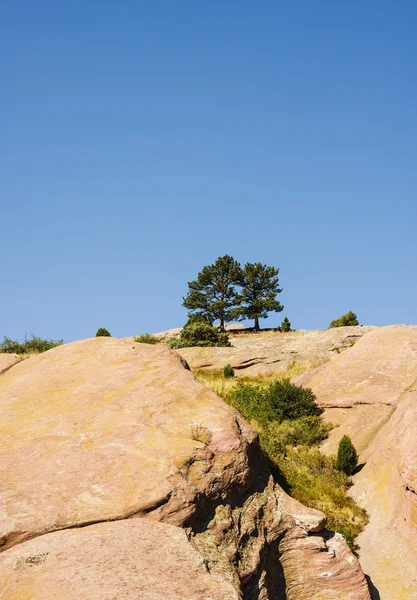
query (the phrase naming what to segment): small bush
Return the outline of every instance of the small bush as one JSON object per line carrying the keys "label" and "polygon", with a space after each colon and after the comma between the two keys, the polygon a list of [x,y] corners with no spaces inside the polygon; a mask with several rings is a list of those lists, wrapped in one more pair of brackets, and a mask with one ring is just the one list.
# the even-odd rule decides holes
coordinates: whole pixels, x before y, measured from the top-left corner
{"label": "small bush", "polygon": [[11,353],[20,354],[41,353],[63,344],[63,340],[43,339],[32,334],[32,338],[29,338],[25,335],[23,342],[4,337],[4,341],[0,345],[0,353]]}
{"label": "small bush", "polygon": [[141,343],[152,344],[156,344],[160,342],[157,338],[150,334],[146,333],[134,338],[135,343],[136,342]]}
{"label": "small bush", "polygon": [[336,462],[336,468],[341,471],[342,471],[347,475],[351,475],[354,471],[357,466],[358,462],[358,456],[355,448],[349,436],[345,435],[341,439],[339,444]]}
{"label": "small bush", "polygon": [[289,318],[285,317],[281,324],[281,328],[280,328],[282,332],[289,332],[291,329],[291,324],[288,319]]}
{"label": "small bush", "polygon": [[316,399],[312,391],[293,384],[288,380],[277,380],[264,387],[248,384],[238,383],[231,393],[231,402],[242,414],[248,420],[253,419],[260,424],[265,424],[269,422],[289,420],[312,416],[319,416],[324,410],[316,404]]}
{"label": "small bush", "polygon": [[102,327],[97,330],[95,337],[111,337],[111,333],[105,328]]}
{"label": "small bush", "polygon": [[227,364],[223,369],[223,376],[226,378],[232,378],[236,375],[235,374],[233,367],[229,364]]}
{"label": "small bush", "polygon": [[351,311],[349,311],[349,312],[342,316],[332,321],[331,322],[329,326],[331,328],[349,326],[357,326],[359,325],[359,321],[357,319],[357,315]]}
{"label": "small bush", "polygon": [[192,347],[226,346],[230,346],[229,338],[227,333],[223,333],[213,326],[206,320],[194,317],[184,326],[179,337],[173,339],[168,342],[168,346],[173,349],[177,348]]}

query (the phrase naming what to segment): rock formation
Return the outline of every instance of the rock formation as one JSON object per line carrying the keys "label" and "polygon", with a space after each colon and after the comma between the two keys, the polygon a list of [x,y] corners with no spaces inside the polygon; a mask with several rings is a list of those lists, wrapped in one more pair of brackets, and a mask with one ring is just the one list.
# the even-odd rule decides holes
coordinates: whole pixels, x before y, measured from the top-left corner
{"label": "rock formation", "polygon": [[255,432],[231,407],[198,383],[177,354],[164,348],[109,338],[96,338],[61,346],[17,364],[0,375],[0,600],[104,600],[123,599],[264,600],[370,600],[367,585],[357,559],[351,554],[341,536],[326,531],[324,515],[289,498],[273,480],[261,454]]}
{"label": "rock formation", "polygon": [[179,349],[180,353],[189,364],[192,369],[222,370],[225,365],[230,363],[234,369],[236,376],[266,376],[285,371],[295,363],[300,366],[309,369],[326,362],[353,345],[356,341],[373,329],[372,327],[362,327],[358,326],[311,331],[299,331],[284,333],[270,331],[257,333],[253,332],[247,332],[237,333],[230,336],[232,347],[218,348],[208,347]]}
{"label": "rock formation", "polygon": [[342,435],[348,432],[359,452],[363,467],[355,476],[352,494],[370,515],[370,522],[358,539],[361,563],[379,592],[375,597],[384,600],[410,600],[417,597],[417,435],[417,326],[390,326],[376,329],[359,340],[355,346],[316,370],[296,378],[295,382],[312,388],[321,404],[325,407],[325,417],[339,426],[332,430],[329,440],[323,445],[324,452],[334,452]]}

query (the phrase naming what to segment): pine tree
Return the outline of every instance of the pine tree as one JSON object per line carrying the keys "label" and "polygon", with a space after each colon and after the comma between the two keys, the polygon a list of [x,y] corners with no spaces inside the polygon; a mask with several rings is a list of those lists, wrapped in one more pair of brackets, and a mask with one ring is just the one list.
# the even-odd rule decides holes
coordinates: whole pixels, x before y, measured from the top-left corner
{"label": "pine tree", "polygon": [[242,273],[242,288],[241,297],[242,305],[241,316],[254,320],[254,326],[255,330],[259,330],[259,319],[268,317],[268,312],[279,312],[283,310],[284,306],[277,301],[276,296],[283,291],[279,287],[278,277],[279,269],[258,263],[246,263]]}
{"label": "pine tree", "polygon": [[346,473],[347,475],[351,475],[354,471],[356,467],[358,462],[358,458],[356,450],[349,436],[345,435],[341,439],[338,449],[336,464],[336,468]]}
{"label": "pine tree", "polygon": [[281,331],[284,332],[289,332],[291,329],[291,324],[288,319],[289,318],[285,317],[281,324]]}
{"label": "pine tree", "polygon": [[226,255],[218,258],[214,264],[204,267],[198,275],[197,279],[188,283],[189,289],[187,296],[183,300],[183,306],[193,313],[200,317],[206,318],[209,322],[220,321],[220,331],[224,331],[225,323],[239,317],[240,313],[239,307],[240,299],[235,287],[241,282],[241,271],[240,264],[230,256]]}

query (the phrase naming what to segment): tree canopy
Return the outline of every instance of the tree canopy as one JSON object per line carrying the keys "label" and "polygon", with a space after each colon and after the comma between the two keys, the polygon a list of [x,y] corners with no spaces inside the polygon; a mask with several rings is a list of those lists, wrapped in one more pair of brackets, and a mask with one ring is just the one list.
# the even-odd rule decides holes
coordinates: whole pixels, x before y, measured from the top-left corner
{"label": "tree canopy", "polygon": [[259,263],[246,263],[242,271],[241,284],[242,288],[240,297],[242,306],[241,317],[245,317],[254,320],[254,326],[255,330],[259,330],[259,319],[268,317],[269,312],[281,312],[284,308],[275,297],[283,290],[279,288],[279,283],[278,279],[279,269]]}
{"label": "tree canopy", "polygon": [[198,275],[197,279],[188,283],[189,291],[187,295],[183,300],[183,306],[196,315],[207,318],[211,323],[216,320],[220,320],[220,330],[224,332],[224,327],[226,322],[236,319],[240,316],[240,299],[235,286],[241,283],[242,273],[240,264],[228,255],[226,255],[218,258],[214,264],[204,267]]}

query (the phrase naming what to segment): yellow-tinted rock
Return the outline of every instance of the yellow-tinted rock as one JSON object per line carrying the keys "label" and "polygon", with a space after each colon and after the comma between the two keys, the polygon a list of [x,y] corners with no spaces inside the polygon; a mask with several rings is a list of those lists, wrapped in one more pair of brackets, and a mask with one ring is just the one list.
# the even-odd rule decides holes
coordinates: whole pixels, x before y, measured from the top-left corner
{"label": "yellow-tinted rock", "polygon": [[[215,394],[200,385],[175,354],[164,348],[103,337],[61,346],[16,365],[0,377],[0,536],[4,547],[45,532],[101,520],[105,521],[153,512],[156,517],[179,525],[191,519],[196,510],[195,499],[200,494],[227,496],[234,486],[244,490],[250,479],[246,450],[256,437],[253,430]],[[204,466],[191,482],[186,474],[195,461]],[[202,426],[211,434],[209,446],[199,441],[198,430]]]}
{"label": "yellow-tinted rock", "polygon": [[240,600],[233,586],[220,577],[207,571],[201,556],[189,543],[183,530],[170,525],[152,522],[144,518],[92,525],[87,527],[51,533],[21,544],[0,555],[0,598],[11,600],[165,600]]}

